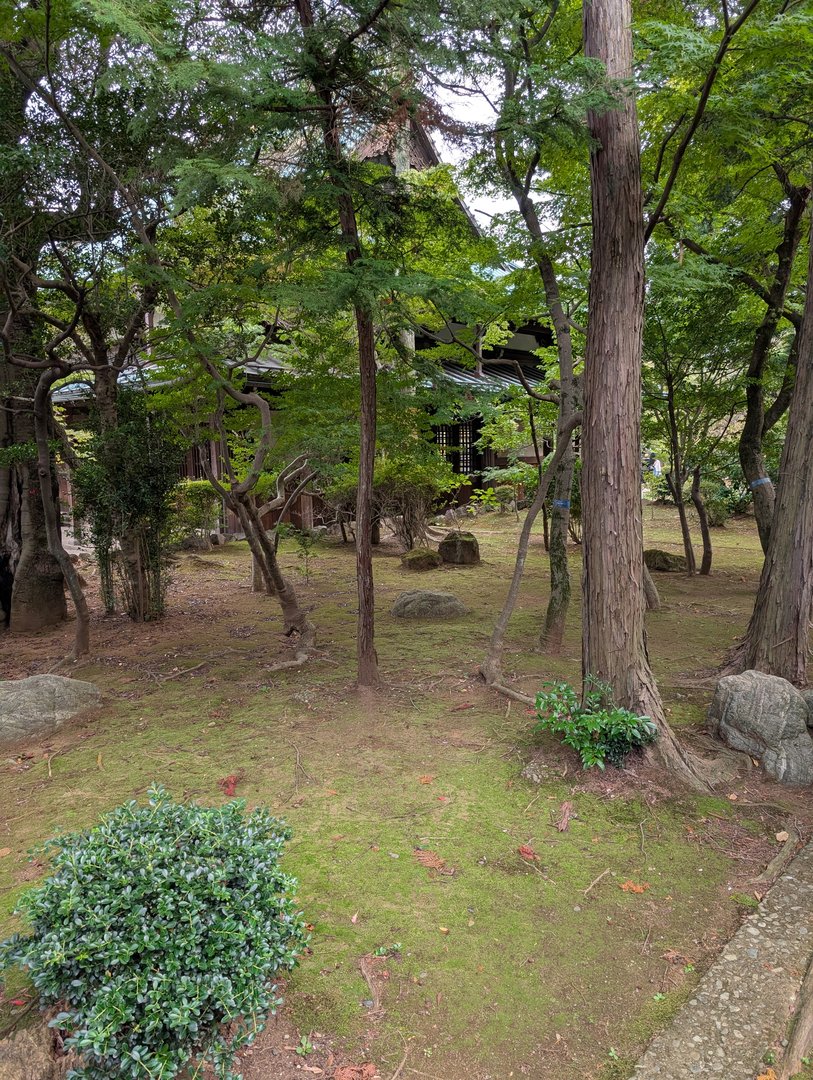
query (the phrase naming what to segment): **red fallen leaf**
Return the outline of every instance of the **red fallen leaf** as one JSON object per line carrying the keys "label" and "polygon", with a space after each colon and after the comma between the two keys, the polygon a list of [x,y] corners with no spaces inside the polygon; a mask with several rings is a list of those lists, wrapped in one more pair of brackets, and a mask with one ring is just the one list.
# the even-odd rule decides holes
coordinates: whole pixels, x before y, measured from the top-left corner
{"label": "red fallen leaf", "polygon": [[234,796],[237,784],[243,780],[244,773],[241,769],[238,773],[234,773],[222,778],[218,782],[218,786],[223,793],[228,797]]}
{"label": "red fallen leaf", "polygon": [[619,888],[623,891],[630,893],[641,894],[650,888],[649,883],[635,883],[630,880],[620,883]]}
{"label": "red fallen leaf", "polygon": [[14,1006],[21,1007],[29,1003],[24,999],[11,999],[10,1004]]}
{"label": "red fallen leaf", "polygon": [[517,849],[519,854],[523,859],[533,861],[539,861],[540,857],[530,845],[524,844]]}
{"label": "red fallen leaf", "polygon": [[434,851],[415,848],[413,854],[417,862],[428,869],[436,870],[440,873],[451,876],[455,874],[455,868],[447,866],[445,860]]}
{"label": "red fallen leaf", "polygon": [[441,795],[437,797],[437,801],[438,801],[445,804],[446,803],[450,802],[450,798],[442,795]]}

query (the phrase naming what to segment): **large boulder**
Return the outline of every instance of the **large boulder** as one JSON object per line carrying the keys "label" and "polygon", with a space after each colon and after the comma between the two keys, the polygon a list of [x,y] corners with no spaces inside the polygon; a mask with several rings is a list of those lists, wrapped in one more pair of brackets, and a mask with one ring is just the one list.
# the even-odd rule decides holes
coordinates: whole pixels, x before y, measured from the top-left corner
{"label": "large boulder", "polygon": [[54,1080],[57,1076],[57,1064],[52,1052],[50,1032],[43,1024],[34,1028],[21,1030],[0,1041],[0,1080]]}
{"label": "large boulder", "polygon": [[466,614],[466,608],[460,600],[450,593],[421,590],[412,590],[403,593],[397,598],[392,609],[392,615],[396,617],[414,619],[422,618],[427,619],[440,619],[460,616]]}
{"label": "large boulder", "polygon": [[805,700],[808,710],[808,727],[813,729],[813,689],[809,689],[801,692],[803,697]]}
{"label": "large boulder", "polygon": [[439,544],[439,553],[443,562],[458,565],[475,565],[480,562],[479,545],[476,537],[471,532],[458,532],[453,530],[449,532]]}
{"label": "large boulder", "polygon": [[26,739],[36,739],[50,735],[65,722],[81,711],[97,704],[101,694],[96,686],[88,682],[54,675],[39,675],[19,680],[0,682],[0,746],[17,742]]}
{"label": "large boulder", "polygon": [[404,553],[401,557],[401,563],[404,568],[413,571],[425,571],[439,567],[443,563],[443,559],[440,553],[430,548],[422,547],[418,547]]}
{"label": "large boulder", "polygon": [[760,759],[765,772],[784,783],[804,785],[813,784],[813,740],[808,729],[809,718],[808,705],[801,693],[787,680],[750,669],[738,675],[724,677],[719,681],[708,715],[709,731],[731,747]]}
{"label": "large boulder", "polygon": [[644,561],[649,571],[672,572],[687,572],[688,567],[685,556],[674,554],[658,549],[649,549],[644,552]]}

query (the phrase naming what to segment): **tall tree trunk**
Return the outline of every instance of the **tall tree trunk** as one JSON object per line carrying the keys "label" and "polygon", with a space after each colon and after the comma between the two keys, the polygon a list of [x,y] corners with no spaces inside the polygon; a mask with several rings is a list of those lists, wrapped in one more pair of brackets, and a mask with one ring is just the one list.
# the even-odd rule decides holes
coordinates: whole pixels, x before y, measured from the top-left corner
{"label": "tall tree trunk", "polygon": [[359,686],[374,687],[379,683],[378,660],[374,642],[375,599],[372,560],[373,490],[376,430],[376,363],[373,324],[369,313],[356,307],[356,319],[358,335],[361,390],[359,472],[356,505],[356,542],[357,582],[359,606],[357,626],[357,678]]}
{"label": "tall tree trunk", "polygon": [[[651,717],[658,725],[660,736],[654,745],[655,755],[678,779],[698,789],[705,786],[670,731],[645,649],[640,466],[641,360],[644,293],[644,236],[638,131],[634,96],[619,87],[618,108],[588,115],[588,125],[595,144],[591,156],[593,242],[585,365],[583,438],[582,511],[584,555],[583,588],[583,676],[609,685],[618,704]],[[585,0],[583,11],[585,54],[604,62],[609,77],[629,84],[632,79],[631,3],[627,0]]]}
{"label": "tall tree trunk", "polygon": [[743,668],[753,668],[784,678],[798,686],[806,686],[806,670],[810,649],[810,623],[813,610],[813,472],[810,461],[810,449],[813,444],[813,227],[812,223],[806,301],[798,351],[796,384],[790,406],[787,432],[781,460],[775,510],[759,587],[742,654]]}
{"label": "tall tree trunk", "polygon": [[683,492],[686,476],[682,459],[681,445],[674,402],[674,384],[672,376],[668,375],[666,380],[667,390],[667,403],[670,437],[670,452],[673,466],[667,476],[667,482],[678,512],[688,575],[693,577],[696,572],[696,563]]}
{"label": "tall tree trunk", "polygon": [[[792,274],[794,261],[801,235],[802,219],[810,194],[810,188],[797,188],[791,185],[786,175],[776,167],[788,201],[783,224],[783,236],[777,251],[777,265],[768,296],[768,307],[755,337],[747,374],[746,397],[746,414],[739,442],[739,456],[743,473],[752,493],[760,541],[763,551],[767,551],[776,498],[774,486],[767,472],[763,451],[766,415],[763,384],[765,368],[778,324],[781,318]],[[786,395],[780,395],[787,405]]]}
{"label": "tall tree trunk", "polygon": [[34,406],[34,417],[37,452],[37,469],[43,513],[43,521],[50,555],[58,565],[70,592],[76,614],[76,622],[74,646],[69,658],[74,661],[90,652],[90,620],[88,607],[78,574],[62,543],[57,506],[54,502],[52,489],[53,467],[49,443],[50,413],[50,389],[60,374],[57,370],[49,369],[40,375],[35,393]]}
{"label": "tall tree trunk", "polygon": [[698,516],[703,548],[703,553],[700,571],[700,576],[708,576],[711,572],[713,552],[707,509],[701,491],[701,467],[697,466],[694,470],[691,491],[692,500]]}

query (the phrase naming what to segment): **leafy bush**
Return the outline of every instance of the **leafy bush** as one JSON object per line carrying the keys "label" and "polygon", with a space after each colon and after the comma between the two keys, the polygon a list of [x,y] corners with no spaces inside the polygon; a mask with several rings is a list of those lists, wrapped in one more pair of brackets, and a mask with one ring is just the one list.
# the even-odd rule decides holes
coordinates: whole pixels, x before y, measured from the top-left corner
{"label": "leafy bush", "polygon": [[207,541],[209,536],[217,526],[220,507],[220,498],[208,480],[193,480],[185,479],[180,482],[175,491],[175,501],[172,525],[172,538],[179,542],[193,535],[199,536]]}
{"label": "leafy bush", "polygon": [[306,943],[305,927],[292,897],[297,882],[279,870],[278,861],[290,832],[261,808],[246,814],[240,800],[213,809],[174,802],[162,788],[151,789],[147,807],[132,802],[115,809],[90,831],[58,837],[45,845],[52,857],[52,873],[43,884],[24,894],[19,910],[31,921],[31,935],[17,935],[0,945],[0,964],[26,966],[43,1003],[62,1008],[54,1023],[70,1033],[64,1044],[84,1056],[84,1067],[70,1075],[88,1080],[115,1078],[173,1078],[190,1063],[210,1062],[221,1080],[236,1077],[232,1067],[236,1049],[250,1041],[279,1003],[272,980],[277,972],[293,968]]}
{"label": "leafy bush", "polygon": [[604,769],[606,761],[620,769],[631,751],[654,741],[658,734],[656,725],[649,717],[637,715],[626,709],[612,704],[610,700],[610,688],[595,682],[582,703],[573,687],[563,682],[546,682],[536,699],[537,722],[534,728],[534,733],[547,732],[561,736],[563,743],[579,753],[584,768],[597,767]]}

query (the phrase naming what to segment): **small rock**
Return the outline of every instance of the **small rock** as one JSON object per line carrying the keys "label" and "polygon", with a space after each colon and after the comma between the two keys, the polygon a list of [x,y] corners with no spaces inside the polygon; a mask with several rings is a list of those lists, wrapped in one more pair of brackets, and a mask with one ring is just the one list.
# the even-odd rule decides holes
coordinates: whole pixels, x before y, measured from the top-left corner
{"label": "small rock", "polygon": [[659,549],[649,549],[644,552],[644,561],[649,571],[672,572],[687,572],[687,565],[685,556],[673,554]]}
{"label": "small rock", "polygon": [[784,783],[804,785],[813,785],[813,740],[808,729],[808,706],[801,693],[787,680],[752,670],[720,679],[708,715],[709,732],[730,746],[760,759],[763,768],[767,774]]}
{"label": "small rock", "polygon": [[81,711],[97,704],[100,697],[100,690],[91,683],[55,675],[38,675],[23,679],[0,682],[0,745],[7,745],[27,738],[33,740],[50,735],[66,721]]}
{"label": "small rock", "polygon": [[463,532],[451,531],[439,544],[439,552],[443,562],[456,565],[475,565],[480,563],[479,544],[476,537],[471,532]]}
{"label": "small rock", "polygon": [[401,556],[401,563],[404,568],[411,571],[424,571],[434,569],[442,565],[443,559],[440,553],[431,548],[419,547],[411,550],[405,553]]}
{"label": "small rock", "polygon": [[50,1033],[46,1027],[39,1025],[35,1028],[18,1031],[0,1042],[0,1080],[54,1080],[57,1076],[57,1065],[53,1056]]}
{"label": "small rock", "polygon": [[443,592],[435,592],[424,590],[411,590],[400,595],[396,600],[392,610],[392,615],[399,618],[416,619],[422,618],[433,619],[440,619],[460,616],[466,614],[466,609],[462,602],[452,594]]}

